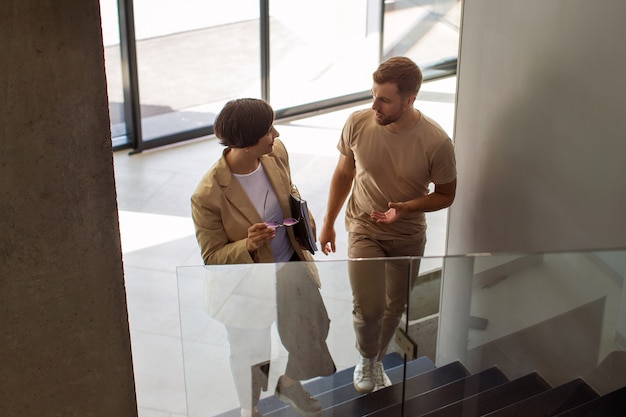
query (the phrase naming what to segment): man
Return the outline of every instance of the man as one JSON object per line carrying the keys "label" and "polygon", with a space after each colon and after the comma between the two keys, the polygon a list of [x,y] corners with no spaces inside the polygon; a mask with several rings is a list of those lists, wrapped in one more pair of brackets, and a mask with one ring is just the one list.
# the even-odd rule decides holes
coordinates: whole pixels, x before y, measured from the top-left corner
{"label": "man", "polygon": [[[348,255],[350,259],[423,256],[426,239],[425,213],[443,209],[453,204],[456,188],[456,171],[453,144],[448,136],[440,126],[413,106],[422,81],[421,69],[411,60],[404,57],[394,57],[381,64],[373,75],[373,103],[371,108],[354,112],[346,121],[338,146],[340,156],[331,181],[327,210],[320,236],[321,251],[325,254],[336,251],[334,223],[346,199],[352,190],[346,209],[346,225],[348,232]],[[353,322],[360,359],[354,370],[354,386],[358,392],[367,393],[391,385],[381,361],[400,321],[406,306],[407,293],[415,276],[408,277],[410,269],[408,260],[366,261],[351,260],[349,264],[349,273],[353,294]],[[434,183],[434,192],[429,192],[429,183]]]}

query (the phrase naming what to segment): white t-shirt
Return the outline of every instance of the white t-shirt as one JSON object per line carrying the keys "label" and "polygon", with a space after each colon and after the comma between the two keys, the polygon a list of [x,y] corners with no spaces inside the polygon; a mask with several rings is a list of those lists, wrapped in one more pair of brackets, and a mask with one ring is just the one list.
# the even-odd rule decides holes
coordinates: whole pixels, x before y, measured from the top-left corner
{"label": "white t-shirt", "polygon": [[[263,168],[261,163],[259,167],[251,173],[247,174],[233,174],[243,187],[254,206],[264,222],[268,222],[273,221],[281,224],[283,220],[283,214],[276,195]],[[286,262],[290,260],[294,252],[294,250],[288,237],[285,227],[278,227],[276,230],[276,236],[271,242],[271,246],[275,262]]]}

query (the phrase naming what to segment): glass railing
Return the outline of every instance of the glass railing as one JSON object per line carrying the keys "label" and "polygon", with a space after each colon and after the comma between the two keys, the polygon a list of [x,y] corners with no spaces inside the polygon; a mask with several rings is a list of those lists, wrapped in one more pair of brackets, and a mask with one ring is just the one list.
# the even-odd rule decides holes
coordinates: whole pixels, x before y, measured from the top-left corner
{"label": "glass railing", "polygon": [[[299,375],[305,389],[320,402],[324,416],[348,415],[345,410],[376,406],[386,416],[405,416],[402,405],[412,394],[407,380],[419,374],[459,361],[470,375],[497,366],[510,380],[537,371],[552,387],[577,378],[585,379],[598,393],[606,393],[626,384],[619,371],[626,369],[626,291],[623,284],[626,265],[626,251],[597,251],[592,252],[529,254],[507,254],[452,257],[396,258],[241,265],[190,266],[177,268],[182,342],[188,417],[239,416],[241,408],[255,403],[262,415],[298,415],[274,395],[278,380],[283,374]],[[357,392],[352,384],[352,371],[359,358],[353,314],[353,299],[350,275],[361,284],[384,273],[394,274],[400,283],[400,293],[409,294],[383,361],[393,386],[367,395]],[[384,294],[384,288],[378,287],[369,293],[375,298]]]}

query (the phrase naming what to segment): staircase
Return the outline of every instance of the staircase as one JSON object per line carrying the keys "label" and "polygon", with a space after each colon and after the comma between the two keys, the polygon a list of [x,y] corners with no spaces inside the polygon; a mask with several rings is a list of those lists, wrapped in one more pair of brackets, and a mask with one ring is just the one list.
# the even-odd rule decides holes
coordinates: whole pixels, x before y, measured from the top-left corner
{"label": "staircase", "polygon": [[[605,395],[600,395],[582,379],[576,379],[555,387],[550,386],[539,374],[533,373],[511,380],[496,367],[472,374],[458,361],[437,368],[425,355],[407,363],[405,369],[403,360],[397,353],[387,355],[383,362],[387,373],[392,382],[392,386],[366,395],[360,394],[353,388],[352,381],[353,368],[345,369],[331,376],[317,379],[306,384],[305,388],[310,394],[319,399],[323,407],[323,417],[398,417],[402,416],[445,417],[475,416],[496,417],[541,417],[545,416],[572,417],[626,417],[626,386]],[[296,412],[272,396],[260,401],[258,408],[265,417],[297,417]],[[219,417],[239,417],[239,410],[234,410]],[[406,384],[402,383],[406,373]]]}

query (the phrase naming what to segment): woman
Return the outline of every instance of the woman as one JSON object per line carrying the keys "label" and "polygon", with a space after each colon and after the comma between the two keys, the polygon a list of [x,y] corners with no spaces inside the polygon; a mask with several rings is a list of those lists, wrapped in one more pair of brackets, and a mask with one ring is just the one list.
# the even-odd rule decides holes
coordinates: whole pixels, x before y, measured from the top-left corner
{"label": "woman", "polygon": [[[287,263],[291,261],[313,261],[312,256],[300,247],[287,220],[290,216],[289,196],[295,189],[291,181],[288,154],[273,125],[274,113],[270,105],[262,100],[247,98],[228,101],[214,122],[214,133],[226,147],[221,158],[204,176],[192,197],[192,215],[204,263],[208,265],[225,264],[277,263],[276,280],[276,297],[277,323],[281,340],[289,353],[285,374],[279,378],[276,389],[277,397],[292,406],[301,415],[313,416],[322,413],[319,401],[311,397],[302,387],[300,381],[333,373],[335,367],[325,342],[328,333],[329,319],[319,292],[319,279],[312,263]],[[242,416],[261,416],[255,407],[260,395],[260,388],[250,391],[250,366],[258,364],[261,358],[269,359],[270,323],[258,323],[255,314],[250,317],[223,320],[227,330],[231,347],[231,366],[242,410]]]}

